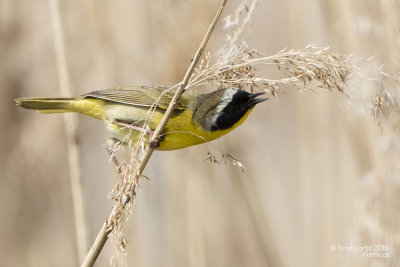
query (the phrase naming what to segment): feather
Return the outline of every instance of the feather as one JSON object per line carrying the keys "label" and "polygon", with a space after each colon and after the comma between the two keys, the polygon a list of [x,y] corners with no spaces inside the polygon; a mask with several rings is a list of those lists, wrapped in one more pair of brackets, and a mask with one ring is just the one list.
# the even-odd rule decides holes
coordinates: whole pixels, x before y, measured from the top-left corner
{"label": "feather", "polygon": [[[156,104],[158,108],[167,109],[168,106],[177,88],[159,87],[144,87],[126,86],[104,90],[98,91],[94,91],[90,93],[83,95],[84,98],[91,98],[102,99],[107,101],[130,105],[137,106],[146,107],[150,107]],[[179,101],[176,109],[186,109],[189,102],[189,98],[185,97],[187,91],[182,95]]]}

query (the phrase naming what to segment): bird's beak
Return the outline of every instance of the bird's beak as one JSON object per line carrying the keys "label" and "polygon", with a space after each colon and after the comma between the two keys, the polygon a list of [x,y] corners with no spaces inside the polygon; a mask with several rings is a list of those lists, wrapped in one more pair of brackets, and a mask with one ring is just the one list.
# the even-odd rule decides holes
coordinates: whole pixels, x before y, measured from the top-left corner
{"label": "bird's beak", "polygon": [[270,98],[256,98],[259,96],[264,94],[262,91],[261,93],[257,93],[249,95],[249,100],[248,104],[253,107],[257,104],[269,99]]}

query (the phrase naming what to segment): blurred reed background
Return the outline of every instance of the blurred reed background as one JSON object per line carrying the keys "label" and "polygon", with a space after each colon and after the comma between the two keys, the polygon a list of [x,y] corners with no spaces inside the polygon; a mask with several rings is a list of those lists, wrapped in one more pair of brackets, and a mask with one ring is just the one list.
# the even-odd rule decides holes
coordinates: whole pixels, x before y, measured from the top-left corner
{"label": "blurred reed background", "polygon": [[[396,266],[400,241],[398,228],[400,199],[399,174],[399,133],[393,128],[380,129],[373,119],[359,111],[341,94],[321,90],[316,93],[291,93],[259,105],[241,127],[213,144],[223,151],[233,154],[247,166],[247,176],[234,166],[205,163],[207,149],[205,145],[172,152],[156,152],[144,172],[152,181],[143,180],[132,214],[127,224],[128,266]],[[16,107],[12,99],[22,96],[59,96],[58,82],[49,1],[1,0],[0,5],[0,119],[2,131],[0,161],[0,266],[76,266],[78,262],[63,117],[59,115],[43,115]],[[217,8],[217,1],[156,0],[152,1],[119,0],[109,1],[71,1],[60,1],[70,83],[75,95],[121,85],[173,85],[181,80]],[[299,49],[309,44],[330,45],[333,51],[367,58],[374,55],[377,64],[385,64],[384,71],[393,74],[400,70],[400,6],[398,0],[293,0],[279,1],[265,0],[259,2],[253,18],[253,26],[244,34],[249,46],[271,54],[285,47]],[[101,122],[79,116],[79,143],[90,239],[91,244],[113,204],[106,196],[118,178],[103,146],[108,135]],[[349,253],[331,250],[331,245],[386,245],[390,250],[390,258],[362,257],[362,253]],[[114,251],[114,244],[108,241],[95,266],[107,266]],[[222,44],[225,36],[219,23],[207,50],[216,51]],[[229,1],[224,14],[230,14],[240,1]],[[273,70],[265,74],[273,77],[277,74]]]}

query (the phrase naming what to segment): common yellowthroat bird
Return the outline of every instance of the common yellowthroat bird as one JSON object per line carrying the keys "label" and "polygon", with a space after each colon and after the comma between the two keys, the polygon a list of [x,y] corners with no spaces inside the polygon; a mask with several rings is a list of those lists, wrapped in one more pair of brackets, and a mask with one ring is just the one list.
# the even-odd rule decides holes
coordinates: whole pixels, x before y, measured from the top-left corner
{"label": "common yellowthroat bird", "polygon": [[[150,135],[157,126],[165,112],[174,94],[176,89],[170,90],[166,87],[142,87],[129,86],[91,92],[76,98],[19,98],[15,100],[18,105],[24,108],[37,110],[42,113],[76,112],[102,120],[114,138],[125,142],[136,141],[147,120]],[[170,150],[179,149],[213,140],[231,131],[243,122],[248,116],[256,104],[264,101],[269,98],[256,98],[264,93],[251,94],[240,89],[227,88],[204,94],[200,94],[193,90],[188,89],[182,94],[172,115],[168,121],[163,133],[156,144],[149,144],[158,150]],[[149,112],[152,107],[154,112]]]}

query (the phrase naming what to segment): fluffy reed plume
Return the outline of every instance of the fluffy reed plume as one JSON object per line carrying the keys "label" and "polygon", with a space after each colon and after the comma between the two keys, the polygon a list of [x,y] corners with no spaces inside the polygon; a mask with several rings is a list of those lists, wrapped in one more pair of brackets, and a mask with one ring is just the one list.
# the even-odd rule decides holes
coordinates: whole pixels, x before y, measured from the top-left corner
{"label": "fluffy reed plume", "polygon": [[[335,89],[341,92],[345,90],[347,81],[350,77],[352,73],[352,67],[348,56],[337,54],[330,52],[328,48],[319,48],[311,45],[301,50],[296,51],[284,49],[273,55],[267,56],[260,52],[253,49],[251,51],[244,43],[235,50],[229,50],[218,58],[215,64],[211,64],[211,55],[207,54],[206,59],[201,62],[190,82],[189,86],[191,87],[208,84],[217,85],[220,87],[234,87],[252,91],[262,90],[273,95],[275,97],[285,92],[289,88],[295,89],[301,91],[314,88],[325,88],[330,90]],[[279,79],[270,79],[265,77],[257,72],[257,66],[264,65],[276,66],[283,76]]]}
{"label": "fluffy reed plume", "polygon": [[364,61],[360,60],[354,63],[354,69],[352,79],[349,80],[346,92],[347,97],[350,99],[351,104],[355,107],[357,111],[371,115],[376,120],[378,124],[385,127],[388,126],[390,127],[398,125],[398,116],[389,116],[391,115],[400,112],[400,105],[399,101],[400,97],[400,73],[392,76],[382,71],[383,66],[377,67],[372,58]]}
{"label": "fluffy reed plume", "polygon": [[399,175],[400,165],[398,160],[400,155],[400,148],[399,127],[400,119],[399,115],[400,109],[399,103],[400,95],[400,78],[399,74],[392,76],[385,73],[370,60],[357,62],[357,70],[348,84],[347,91],[353,110],[363,115],[371,116],[382,129],[380,136],[376,142],[380,147],[380,153],[366,174],[360,178],[360,185],[357,191],[357,195],[354,205],[354,215],[350,229],[349,241],[353,244],[365,244],[374,247],[381,256],[377,257],[373,256],[368,259],[368,265],[358,257],[350,257],[347,262],[353,266],[396,266],[399,261],[400,237],[396,220],[399,208]]}
{"label": "fluffy reed plume", "polygon": [[[243,1],[233,15],[228,16],[225,20],[226,29],[230,32],[224,46],[213,56],[208,52],[195,70],[186,88],[192,88],[202,85],[215,85],[219,88],[232,87],[252,91],[263,91],[270,94],[277,99],[280,94],[293,90],[300,92],[307,90],[314,91],[320,89],[336,90],[342,93],[355,105],[359,105],[381,124],[392,112],[399,112],[399,76],[390,76],[379,71],[373,72],[364,72],[370,61],[357,62],[350,56],[333,53],[327,48],[321,48],[311,45],[297,51],[284,49],[273,55],[268,55],[250,48],[239,38],[245,27],[251,23],[251,15],[254,10],[257,1]],[[116,202],[111,214],[107,220],[107,227],[113,232],[117,245],[113,264],[118,265],[123,262],[127,241],[124,236],[124,224],[130,215],[139,184],[138,174],[134,173],[146,146],[145,139],[146,134],[144,130],[138,142],[128,144],[128,154],[124,160],[120,162],[116,159],[117,152],[124,149],[121,142],[117,142],[110,146],[111,158],[117,165],[118,172],[121,177],[110,194],[110,198]],[[262,66],[274,66],[279,72],[281,77],[277,79],[271,79],[262,74],[258,69]],[[243,164],[229,154],[223,154],[223,160],[231,162],[245,171]],[[206,159],[216,164],[220,161],[209,151]],[[151,116],[156,106],[156,102],[148,114],[147,121]],[[366,81],[370,84],[367,86],[359,86]],[[175,88],[178,84],[170,88]]]}

